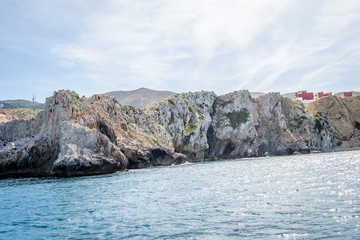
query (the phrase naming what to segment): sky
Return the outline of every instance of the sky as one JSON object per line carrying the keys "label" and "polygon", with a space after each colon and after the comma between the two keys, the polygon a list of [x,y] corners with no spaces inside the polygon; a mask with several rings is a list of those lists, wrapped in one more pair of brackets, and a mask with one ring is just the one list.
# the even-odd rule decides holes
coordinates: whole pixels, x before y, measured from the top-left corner
{"label": "sky", "polygon": [[246,89],[252,92],[293,92],[299,90],[333,92],[360,90],[360,1],[354,0],[150,0],[0,0],[0,100],[13,99],[31,99],[35,93],[38,101],[43,102],[58,89],[69,89],[86,96],[117,90],[131,90],[143,87],[159,90],[182,92],[205,90],[212,91],[219,95],[238,90]]}

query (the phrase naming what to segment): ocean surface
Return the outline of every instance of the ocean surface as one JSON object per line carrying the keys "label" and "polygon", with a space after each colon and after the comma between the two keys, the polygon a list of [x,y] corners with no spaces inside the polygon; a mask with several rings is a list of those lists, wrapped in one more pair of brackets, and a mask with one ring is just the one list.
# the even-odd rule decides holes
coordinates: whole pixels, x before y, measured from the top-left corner
{"label": "ocean surface", "polygon": [[105,175],[73,178],[32,178],[0,180],[0,239],[360,239],[360,151],[330,153],[220,161],[136,170]]}

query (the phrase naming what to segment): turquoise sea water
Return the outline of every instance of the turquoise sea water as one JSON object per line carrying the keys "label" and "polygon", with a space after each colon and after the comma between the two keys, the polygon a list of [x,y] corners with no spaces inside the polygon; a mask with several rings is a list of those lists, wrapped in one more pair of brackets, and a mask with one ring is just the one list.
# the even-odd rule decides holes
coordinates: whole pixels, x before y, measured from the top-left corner
{"label": "turquoise sea water", "polygon": [[10,179],[0,180],[0,239],[323,239],[360,239],[360,151],[343,152],[240,160],[222,161],[138,170],[98,176],[71,178],[42,178]]}

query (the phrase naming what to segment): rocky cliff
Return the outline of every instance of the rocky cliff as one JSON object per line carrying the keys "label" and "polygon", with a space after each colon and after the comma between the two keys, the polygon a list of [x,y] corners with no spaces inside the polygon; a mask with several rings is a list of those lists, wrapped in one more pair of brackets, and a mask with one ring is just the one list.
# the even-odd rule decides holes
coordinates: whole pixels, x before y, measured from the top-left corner
{"label": "rocky cliff", "polygon": [[360,96],[354,97],[344,98],[340,98],[336,96],[331,96],[322,98],[307,105],[307,109],[310,114],[320,122],[328,124],[328,128],[333,134],[332,140],[333,144],[340,148],[348,148],[359,147],[360,139]]}
{"label": "rocky cliff", "polygon": [[184,155],[175,153],[172,146],[169,142],[170,137],[164,128],[150,119],[139,109],[120,105],[115,98],[106,96],[98,96],[92,99],[80,98],[76,93],[68,91],[58,91],[53,96],[47,99],[45,109],[34,119],[27,121],[14,121],[0,126],[0,176],[68,176],[107,173],[125,169],[129,167],[137,168],[182,162]]}
{"label": "rocky cliff", "polygon": [[160,125],[164,127],[169,134],[170,134],[175,151],[185,154],[188,161],[200,161],[204,159],[204,152],[208,147],[207,138],[206,134],[211,122],[211,118],[210,113],[216,96],[214,92],[207,92],[203,91],[192,93],[174,94],[146,107],[145,112]]}
{"label": "rocky cliff", "polygon": [[141,109],[121,105],[114,97],[103,95],[94,95],[91,99],[81,98],[74,92],[62,90],[47,99],[45,109],[35,119],[15,121],[0,125],[0,177],[19,176],[72,176],[108,173],[126,169],[178,164],[188,161],[198,161],[274,155],[292,154],[298,152],[308,153],[314,150],[326,151],[336,147],[345,148],[360,146],[360,97],[341,99],[334,96],[321,99],[305,107],[300,103],[283,97],[277,93],[270,93],[254,99],[248,91],[238,91],[217,97],[213,92],[203,92],[173,94]]}
{"label": "rocky cliff", "polygon": [[302,105],[294,102],[288,98],[283,98],[279,93],[270,93],[253,99],[248,91],[237,91],[217,98],[213,106],[212,114],[212,123],[207,134],[210,144],[210,146],[207,151],[206,158],[210,159],[248,157],[269,155],[278,155],[291,154],[296,151],[301,152],[309,152],[312,150],[329,150],[332,146],[330,139],[331,134],[326,127],[320,130],[316,128],[316,120],[307,113]]}

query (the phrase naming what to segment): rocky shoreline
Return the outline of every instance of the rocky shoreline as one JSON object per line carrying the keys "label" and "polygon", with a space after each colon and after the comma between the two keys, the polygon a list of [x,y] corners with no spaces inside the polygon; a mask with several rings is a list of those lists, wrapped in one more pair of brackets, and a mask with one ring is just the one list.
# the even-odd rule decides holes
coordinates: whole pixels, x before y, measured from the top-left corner
{"label": "rocky shoreline", "polygon": [[0,125],[0,177],[77,176],[109,173],[129,169],[168,165],[211,160],[251,157],[259,157],[269,155],[286,155],[316,151],[331,151],[337,149],[351,149],[360,147],[360,97],[340,98],[333,96],[322,98],[305,106],[301,103],[283,97],[277,93],[270,93],[254,99],[248,91],[236,91],[219,97],[212,92],[200,92],[176,94],[166,97],[141,109],[119,104],[115,98],[103,95],[96,95],[88,99],[68,90],[60,90],[46,101],[45,110],[32,120],[19,120]]}

